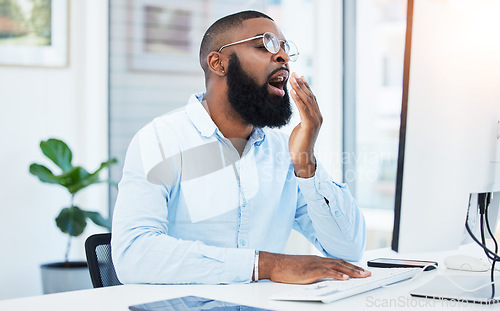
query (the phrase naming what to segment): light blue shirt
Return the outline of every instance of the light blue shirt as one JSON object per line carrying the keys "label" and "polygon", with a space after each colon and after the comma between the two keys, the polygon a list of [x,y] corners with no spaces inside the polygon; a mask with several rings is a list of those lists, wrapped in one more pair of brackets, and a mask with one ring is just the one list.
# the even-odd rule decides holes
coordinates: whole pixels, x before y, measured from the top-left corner
{"label": "light blue shirt", "polygon": [[251,282],[255,250],[282,253],[292,229],[299,231],[326,256],[354,261],[361,259],[365,244],[365,223],[362,213],[345,185],[335,183],[319,163],[314,176],[306,179],[296,177],[289,155],[287,135],[268,128],[254,128],[241,157],[230,141],[224,137],[200,102],[204,94],[191,95],[188,106],[157,118],[138,132],[131,142],[127,153],[113,218],[112,243],[112,256],[119,279],[124,283],[199,283],[214,284]]}

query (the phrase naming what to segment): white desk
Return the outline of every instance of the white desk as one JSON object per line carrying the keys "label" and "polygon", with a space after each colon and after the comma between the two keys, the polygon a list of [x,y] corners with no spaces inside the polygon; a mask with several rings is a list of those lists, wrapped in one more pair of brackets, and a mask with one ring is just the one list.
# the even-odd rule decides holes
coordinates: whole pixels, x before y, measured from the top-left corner
{"label": "white desk", "polygon": [[[409,291],[424,284],[440,272],[435,270],[423,273],[420,278],[407,283],[388,288],[382,288],[329,304],[317,303],[274,301],[267,298],[272,294],[289,289],[296,285],[263,282],[248,284],[226,285],[127,285],[70,292],[0,301],[0,310],[110,310],[116,310],[127,311],[129,305],[137,304],[190,295],[198,296],[273,310],[387,310],[395,309],[402,310],[500,310],[500,304],[486,306],[446,301],[442,301],[410,297]],[[454,252],[444,252],[437,254],[424,254],[414,255],[410,257],[395,253],[387,249],[366,251],[365,260],[380,257],[386,257],[429,260],[438,261],[443,272],[444,266],[441,260]],[[472,254],[480,256],[480,252],[477,246],[468,245],[457,252]],[[469,272],[459,272],[445,271],[452,274],[466,274]]]}

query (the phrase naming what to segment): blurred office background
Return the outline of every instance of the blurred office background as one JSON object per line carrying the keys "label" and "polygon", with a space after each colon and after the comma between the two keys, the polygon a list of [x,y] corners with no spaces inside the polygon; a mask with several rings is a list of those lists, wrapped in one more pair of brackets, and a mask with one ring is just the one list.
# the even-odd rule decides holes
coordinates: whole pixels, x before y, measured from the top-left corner
{"label": "blurred office background", "polygon": [[[297,44],[301,53],[298,61],[291,64],[291,70],[307,77],[317,97],[325,120],[317,144],[317,156],[336,181],[348,183],[365,214],[368,232],[367,248],[388,247],[391,239],[402,84],[406,10],[406,0],[108,0],[0,0],[0,30],[13,30],[12,8],[28,14],[33,7],[45,3],[53,8],[63,2],[68,3],[66,23],[67,37],[67,61],[62,65],[22,65],[3,62],[0,66],[0,165],[0,244],[2,251],[0,258],[0,299],[13,298],[41,294],[39,264],[63,260],[67,239],[55,225],[54,219],[62,207],[69,204],[69,197],[63,188],[42,183],[27,172],[31,162],[47,163],[38,146],[40,141],[52,137],[64,139],[74,151],[74,162],[94,170],[108,156],[117,157],[120,163],[109,172],[111,179],[117,181],[121,178],[121,169],[128,144],[135,132],[155,117],[185,105],[190,94],[204,90],[203,74],[198,64],[198,48],[205,29],[218,18],[233,12],[249,9],[256,9],[267,13],[276,20],[286,37]],[[76,199],[77,205],[111,215],[117,191],[102,184],[82,191]],[[83,243],[86,237],[103,230],[90,223],[85,233],[74,241],[70,260],[84,259]],[[291,253],[315,253],[310,245],[297,234],[293,234],[286,250]],[[0,52],[5,44],[25,44],[0,35]],[[296,113],[290,125],[282,130],[288,132],[300,121]]]}
{"label": "blurred office background", "polygon": [[[203,90],[204,80],[197,61],[199,43],[205,29],[216,19],[232,12],[250,8],[265,12],[275,19],[288,39],[296,42],[300,51],[299,61],[291,64],[291,69],[309,80],[318,98],[325,120],[317,146],[318,157],[337,180],[347,182],[361,205],[366,210],[369,233],[368,248],[389,246],[391,233],[399,128],[399,116],[401,101],[406,9],[406,0],[346,1],[344,8],[342,1],[287,0],[183,1],[176,4],[163,1],[110,1],[110,70],[109,99],[110,153],[123,161],[128,143],[137,130],[156,116],[185,105],[188,94]],[[296,234],[289,245],[289,252],[310,252],[310,246]],[[121,167],[115,166],[111,171],[111,178],[117,180],[121,178]],[[289,133],[299,121],[296,113],[291,124],[282,130]],[[113,206],[116,191],[111,188],[110,205]]]}

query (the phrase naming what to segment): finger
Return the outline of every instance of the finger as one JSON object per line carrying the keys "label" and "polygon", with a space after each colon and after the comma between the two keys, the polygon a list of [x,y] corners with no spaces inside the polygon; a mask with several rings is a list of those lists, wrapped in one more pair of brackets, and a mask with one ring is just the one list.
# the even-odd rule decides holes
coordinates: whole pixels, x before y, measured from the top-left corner
{"label": "finger", "polygon": [[348,262],[344,260],[340,259],[341,260],[334,260],[342,264],[343,265],[347,266],[354,269],[361,271],[367,271],[361,267],[355,265]]}
{"label": "finger", "polygon": [[312,98],[312,92],[306,87],[301,79],[297,77],[297,76],[294,72],[292,75],[291,84],[292,88],[300,98],[306,105],[310,106]]}
{"label": "finger", "polygon": [[303,89],[311,100],[311,102],[312,110],[319,121],[320,124],[322,124],[323,120],[322,114],[321,114],[317,100],[308,83],[304,76],[302,76],[299,80],[300,83]]}
{"label": "finger", "polygon": [[311,97],[313,96],[312,90],[308,86],[306,83],[305,79],[303,76],[299,78],[297,74],[294,72],[293,74],[292,72],[292,77],[291,81],[294,83],[292,83],[292,87],[296,88],[297,90],[300,89],[303,91],[306,96]]}
{"label": "finger", "polygon": [[314,109],[309,99],[299,85],[298,80],[294,77],[291,82],[292,88],[292,97],[299,111],[302,120],[312,120],[312,118],[316,118],[316,113],[312,110]]}
{"label": "finger", "polygon": [[371,272],[362,268],[352,264],[343,260],[334,260],[333,262],[333,266],[340,271],[341,271],[352,277],[356,277],[360,278],[367,277],[371,275]]}
{"label": "finger", "polygon": [[309,93],[313,100],[312,102],[315,109],[318,114],[320,114],[319,110],[319,106],[317,102],[316,97],[312,91],[307,81],[303,75],[301,78],[300,78],[303,84],[307,89]]}
{"label": "finger", "polygon": [[298,78],[294,72],[292,75],[291,84],[292,88],[305,106],[308,108],[310,115],[316,119],[320,118],[319,117],[319,111],[314,94],[312,92],[308,86],[304,84],[305,78]]}
{"label": "finger", "polygon": [[315,96],[307,82],[307,81],[304,76],[299,77],[295,76],[296,79],[299,85],[307,95],[308,96],[312,98],[316,97]]}
{"label": "finger", "polygon": [[342,264],[341,262],[336,261],[331,263],[330,264],[330,268],[343,273],[349,276],[357,276],[359,275],[358,270],[355,269]]}
{"label": "finger", "polygon": [[339,280],[349,280],[349,275],[346,274],[340,271],[335,270],[330,268],[328,268],[324,270],[324,273],[322,278],[331,278]]}
{"label": "finger", "polygon": [[305,120],[310,118],[309,108],[303,102],[294,89],[292,89],[291,93],[290,93],[295,104],[299,112],[299,113],[301,120]]}

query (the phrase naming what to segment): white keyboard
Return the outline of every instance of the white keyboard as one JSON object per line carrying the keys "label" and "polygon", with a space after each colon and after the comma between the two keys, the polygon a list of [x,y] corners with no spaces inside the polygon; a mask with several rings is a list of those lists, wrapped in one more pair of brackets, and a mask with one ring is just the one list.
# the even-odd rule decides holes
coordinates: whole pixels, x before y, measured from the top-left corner
{"label": "white keyboard", "polygon": [[352,278],[346,281],[342,281],[331,279],[326,279],[312,284],[304,285],[297,285],[297,288],[270,296],[270,299],[277,300],[302,301],[320,301],[324,303],[328,303],[337,300],[348,297],[374,289],[405,280],[415,276],[422,268],[371,268],[372,275],[367,278]]}

